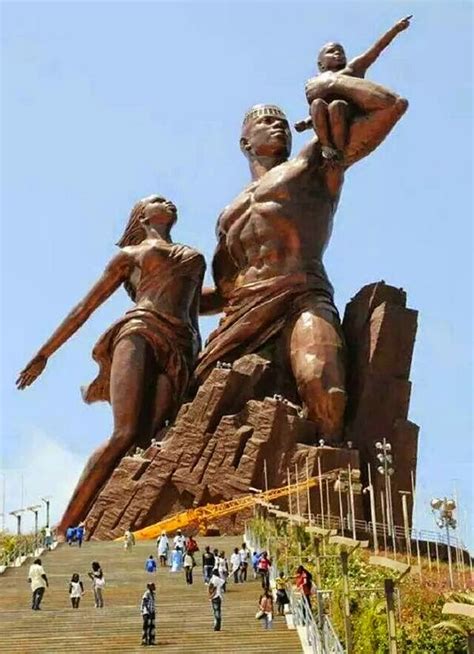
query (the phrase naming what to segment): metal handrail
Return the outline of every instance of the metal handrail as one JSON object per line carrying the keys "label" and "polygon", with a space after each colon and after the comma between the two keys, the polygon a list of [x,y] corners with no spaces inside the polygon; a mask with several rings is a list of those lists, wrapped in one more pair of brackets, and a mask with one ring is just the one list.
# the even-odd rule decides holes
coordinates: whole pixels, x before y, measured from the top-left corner
{"label": "metal handrail", "polygon": [[[315,525],[343,531],[351,532],[353,527],[352,521],[347,519],[347,517],[343,517],[342,522],[340,517],[335,515],[330,516],[318,514],[311,516],[311,520]],[[418,530],[412,527],[410,530],[410,536],[412,540],[427,541],[440,544],[447,545],[447,538],[445,533],[441,532],[426,530]],[[364,532],[368,534],[373,534],[372,522],[356,519],[355,518],[354,523],[357,532]],[[378,535],[385,535],[389,538],[390,530],[390,526],[386,523],[375,522],[375,528]],[[450,544],[463,550],[468,551],[468,549],[460,538],[453,534],[450,534]],[[394,525],[395,535],[400,538],[405,538],[405,531],[403,526],[398,525]]]}
{"label": "metal handrail", "polygon": [[30,540],[21,541],[9,552],[4,551],[0,552],[0,567],[6,568],[9,567],[18,567],[22,565],[27,558],[37,556],[43,551],[45,544],[45,537],[43,533],[40,533]]}
{"label": "metal handrail", "polygon": [[[313,614],[308,601],[305,595],[295,591],[290,585],[289,592],[290,605],[295,626],[302,627],[307,646],[308,646],[313,654],[344,654],[345,651],[336,633],[328,615],[321,613],[319,617],[321,626],[315,621]],[[270,558],[272,558],[269,550],[268,543],[263,543],[250,529],[245,528],[245,540],[251,549],[258,550],[266,550]],[[276,566],[272,565],[270,571],[270,582],[274,585]]]}

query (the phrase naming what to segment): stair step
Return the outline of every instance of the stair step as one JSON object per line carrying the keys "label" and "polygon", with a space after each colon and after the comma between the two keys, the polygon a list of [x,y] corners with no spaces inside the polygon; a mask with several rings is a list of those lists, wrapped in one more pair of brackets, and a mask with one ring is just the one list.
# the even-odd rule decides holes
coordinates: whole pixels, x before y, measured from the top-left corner
{"label": "stair step", "polygon": [[[157,555],[153,541],[139,541],[130,553],[125,551],[119,542],[87,542],[81,547],[61,545],[53,552],[41,556],[50,584],[45,594],[40,613],[30,610],[31,592],[26,580],[30,560],[22,568],[9,569],[0,579],[0,652],[30,654],[52,654],[56,652],[140,652],[145,649],[140,645],[142,620],[139,608],[146,583],[152,580],[156,583],[157,641],[160,653],[203,652],[211,654],[261,654],[263,650],[276,654],[289,654],[303,651],[296,631],[288,630],[284,617],[275,617],[272,630],[263,630],[260,622],[254,619],[261,590],[259,583],[251,579],[242,585],[228,581],[228,592],[224,595],[222,632],[213,632],[213,618],[200,566],[195,568],[193,586],[185,585],[184,572],[171,574],[167,568],[158,568],[157,574],[149,574],[143,569],[149,554]],[[93,595],[87,573],[93,560],[99,561],[104,571],[106,585],[103,592],[105,604],[103,609],[93,608]],[[71,609],[68,594],[69,580],[74,572],[79,572],[86,591],[78,610]],[[212,548],[224,549],[229,559],[233,548],[241,545],[241,538],[234,537],[199,538],[201,552],[207,544]],[[200,552],[195,559],[200,563]]]}

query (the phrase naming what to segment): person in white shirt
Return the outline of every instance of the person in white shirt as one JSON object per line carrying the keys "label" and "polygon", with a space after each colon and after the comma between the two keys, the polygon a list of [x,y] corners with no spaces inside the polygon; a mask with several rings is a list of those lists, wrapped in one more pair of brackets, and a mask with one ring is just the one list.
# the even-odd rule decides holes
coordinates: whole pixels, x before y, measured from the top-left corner
{"label": "person in white shirt", "polygon": [[240,558],[240,582],[242,583],[247,580],[247,573],[251,554],[247,547],[245,542],[244,542],[239,552]]}
{"label": "person in white shirt", "polygon": [[29,569],[28,576],[28,581],[31,585],[32,595],[32,610],[40,610],[40,606],[45,590],[49,585],[47,577],[44,570],[40,559],[36,559]]}
{"label": "person in white shirt", "polygon": [[130,529],[127,529],[124,534],[124,549],[127,551],[131,551],[132,548],[135,544],[135,539],[134,535],[131,531]]}
{"label": "person in white shirt", "polygon": [[157,544],[158,554],[160,562],[160,566],[162,567],[166,566],[170,547],[169,544],[169,540],[165,532],[162,532],[161,536],[157,540]]}
{"label": "person in white shirt", "polygon": [[173,540],[174,547],[184,552],[186,539],[184,535],[182,534],[181,530],[178,529],[176,534]]}
{"label": "person in white shirt", "polygon": [[215,562],[215,566],[218,570],[218,574],[224,583],[223,586],[223,592],[226,592],[226,583],[229,573],[229,567],[227,559],[224,551],[221,551],[216,558]]}
{"label": "person in white shirt", "polygon": [[193,585],[193,574],[194,560],[191,554],[187,550],[184,556],[184,566],[186,583],[189,585]]}
{"label": "person in white shirt", "polygon": [[84,593],[84,589],[82,581],[81,581],[78,573],[73,573],[69,586],[69,594],[71,601],[72,608],[77,609],[79,608],[80,600]]}
{"label": "person in white shirt", "polygon": [[218,569],[214,569],[208,585],[208,596],[211,603],[214,619],[214,631],[220,631],[222,623],[222,606],[224,581],[220,578]]}
{"label": "person in white shirt", "polygon": [[231,570],[232,576],[233,574],[234,583],[239,583],[239,574],[241,563],[241,559],[238,548],[236,547],[233,552],[230,558]]}

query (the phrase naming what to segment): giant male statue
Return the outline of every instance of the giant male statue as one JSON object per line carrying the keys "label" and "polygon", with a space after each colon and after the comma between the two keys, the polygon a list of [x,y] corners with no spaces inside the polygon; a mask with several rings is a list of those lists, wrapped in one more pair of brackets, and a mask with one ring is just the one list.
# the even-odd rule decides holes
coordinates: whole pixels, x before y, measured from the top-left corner
{"label": "giant male statue", "polygon": [[323,265],[322,258],[329,241],[346,169],[370,153],[380,144],[407,109],[407,101],[378,84],[370,83],[362,89],[334,79],[332,96],[357,105],[357,116],[348,127],[348,137],[342,161],[336,164],[322,157],[320,144],[315,136],[297,156],[290,160],[291,135],[286,117],[278,107],[271,105],[255,105],[244,117],[240,145],[249,162],[252,181],[221,213],[217,226],[218,243],[213,262],[214,288],[204,289],[201,304],[201,313],[210,314],[224,311],[224,315],[218,327],[211,335],[198,363],[195,374],[198,383],[203,381],[218,361],[232,361],[241,356],[272,345],[286,363],[294,378],[309,419],[316,423],[319,434],[335,443],[341,438],[346,400],[344,346],[338,313],[333,300],[333,290]]}

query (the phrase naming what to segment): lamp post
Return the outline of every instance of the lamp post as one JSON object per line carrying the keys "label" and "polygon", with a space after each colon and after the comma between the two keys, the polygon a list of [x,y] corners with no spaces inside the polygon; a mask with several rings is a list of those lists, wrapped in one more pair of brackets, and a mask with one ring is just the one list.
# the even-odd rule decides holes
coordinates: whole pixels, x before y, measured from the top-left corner
{"label": "lamp post", "polygon": [[50,501],[52,496],[44,496],[46,497],[41,497],[41,500],[45,503],[46,507],[46,525],[44,526],[49,527],[50,525]]}
{"label": "lamp post", "polygon": [[369,492],[372,529],[373,545],[375,553],[378,554],[379,550],[378,543],[377,528],[376,521],[375,498],[374,489],[372,484],[371,469],[370,463],[367,465],[368,473],[369,485],[363,489],[363,493]]}
{"label": "lamp post", "polygon": [[394,473],[392,449],[391,445],[384,437],[383,440],[375,443],[375,447],[377,451],[377,459],[380,465],[377,467],[377,471],[384,477],[385,487],[385,498],[387,510],[387,521],[389,529],[389,534],[392,538],[392,543],[394,555],[396,559],[396,542],[393,515],[393,508],[391,488],[391,477]]}
{"label": "lamp post", "polygon": [[18,509],[20,510],[11,511],[10,514],[11,515],[15,516],[17,520],[17,535],[21,535],[21,521],[22,513],[26,510],[24,509]]}
{"label": "lamp post", "polygon": [[26,510],[33,512],[35,517],[34,528],[35,537],[37,536],[38,532],[38,513],[41,508],[42,505],[33,505],[35,506],[26,507]]}
{"label": "lamp post", "polygon": [[437,526],[441,529],[445,529],[446,533],[448,556],[449,578],[451,588],[454,588],[454,582],[452,566],[452,561],[450,539],[450,529],[455,529],[457,525],[457,522],[453,515],[456,508],[456,504],[454,500],[445,497],[444,499],[434,498],[431,501],[431,506]]}

